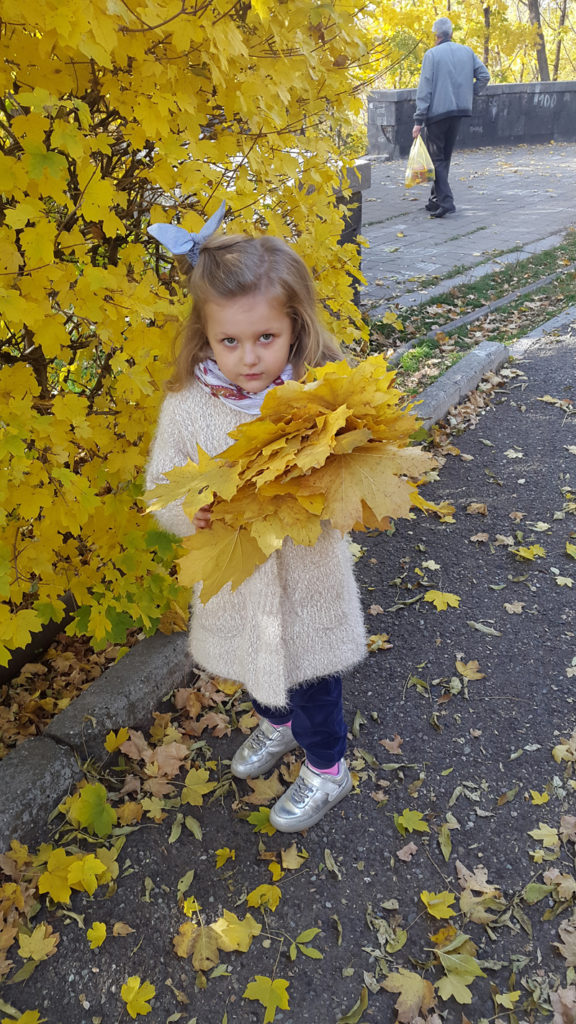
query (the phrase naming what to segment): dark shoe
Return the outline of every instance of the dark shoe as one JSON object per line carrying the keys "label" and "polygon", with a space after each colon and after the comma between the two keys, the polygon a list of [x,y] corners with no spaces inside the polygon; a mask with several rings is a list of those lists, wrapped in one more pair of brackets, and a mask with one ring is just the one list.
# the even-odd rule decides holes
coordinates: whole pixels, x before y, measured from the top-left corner
{"label": "dark shoe", "polygon": [[448,214],[454,213],[456,209],[454,206],[448,208],[438,207],[434,212],[433,210],[430,214],[431,217],[437,219],[441,218]]}
{"label": "dark shoe", "polygon": [[431,213],[436,211],[440,208],[438,204],[435,200],[431,199],[425,204],[425,209]]}

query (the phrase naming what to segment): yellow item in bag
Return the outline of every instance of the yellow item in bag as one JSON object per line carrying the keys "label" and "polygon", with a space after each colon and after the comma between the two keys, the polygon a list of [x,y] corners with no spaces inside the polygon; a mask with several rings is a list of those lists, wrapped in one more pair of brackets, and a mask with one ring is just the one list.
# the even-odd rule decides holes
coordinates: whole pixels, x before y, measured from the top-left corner
{"label": "yellow item in bag", "polygon": [[410,188],[418,184],[426,184],[434,180],[435,174],[433,162],[423,141],[421,135],[418,135],[413,142],[408,159],[405,177],[405,184],[406,188]]}

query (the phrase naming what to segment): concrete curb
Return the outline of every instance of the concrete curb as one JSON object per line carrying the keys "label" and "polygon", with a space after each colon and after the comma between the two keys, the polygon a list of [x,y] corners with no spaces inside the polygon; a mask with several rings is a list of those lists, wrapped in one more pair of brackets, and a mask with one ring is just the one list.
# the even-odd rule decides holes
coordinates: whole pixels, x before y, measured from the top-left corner
{"label": "concrete curb", "polygon": [[[81,766],[89,757],[97,761],[105,760],[104,740],[108,731],[125,726],[136,727],[145,726],[164,696],[179,686],[187,685],[192,665],[184,633],[167,636],[159,633],[137,645],[120,662],[109,669],[50,723],[43,736],[26,740],[0,762],[0,852],[8,847],[12,838],[24,841],[82,775]],[[512,357],[519,357],[544,334],[563,328],[576,319],[576,307],[572,307],[510,347],[494,342],[482,342],[420,394],[415,410],[428,428],[445,417],[450,410],[475,388],[486,373],[497,370]]]}
{"label": "concrete curb", "polygon": [[482,342],[451,367],[436,381],[420,394],[415,411],[421,417],[426,428],[443,419],[452,407],[456,405],[475,388],[486,373],[499,370],[510,357],[509,349],[505,345],[495,342]]}

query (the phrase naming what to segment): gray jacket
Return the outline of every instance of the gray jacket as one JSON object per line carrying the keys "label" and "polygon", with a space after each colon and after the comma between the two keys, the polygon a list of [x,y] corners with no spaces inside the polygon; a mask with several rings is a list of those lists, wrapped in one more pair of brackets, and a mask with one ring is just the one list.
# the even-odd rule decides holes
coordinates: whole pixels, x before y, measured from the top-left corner
{"label": "gray jacket", "polygon": [[416,99],[415,124],[420,125],[455,116],[471,116],[473,97],[484,89],[490,79],[490,74],[484,65],[469,47],[446,40],[430,49],[424,54]]}

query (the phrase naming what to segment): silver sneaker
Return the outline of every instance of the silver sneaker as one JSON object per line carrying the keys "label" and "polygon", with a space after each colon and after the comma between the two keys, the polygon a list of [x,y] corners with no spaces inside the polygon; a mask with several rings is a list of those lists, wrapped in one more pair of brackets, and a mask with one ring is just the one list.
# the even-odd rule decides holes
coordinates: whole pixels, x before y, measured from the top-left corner
{"label": "silver sneaker", "polygon": [[284,754],[295,749],[298,745],[289,726],[284,726],[277,728],[263,718],[258,726],[242,744],[233,756],[231,763],[231,771],[236,777],[244,779],[249,777],[253,778],[265,774],[277,763]]}
{"label": "silver sneaker", "polygon": [[317,823],[326,813],[349,793],[353,784],[347,765],[342,760],[340,774],[336,776],[316,772],[304,763],[296,780],[271,809],[269,822],[280,832],[295,832],[303,830]]}

